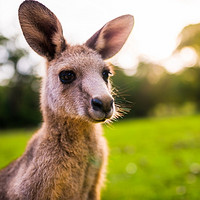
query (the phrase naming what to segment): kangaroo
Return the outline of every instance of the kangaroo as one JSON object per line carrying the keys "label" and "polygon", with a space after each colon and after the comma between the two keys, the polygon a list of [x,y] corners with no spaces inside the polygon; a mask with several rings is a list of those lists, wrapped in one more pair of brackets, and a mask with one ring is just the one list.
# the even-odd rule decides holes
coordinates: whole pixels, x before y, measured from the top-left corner
{"label": "kangaroo", "polygon": [[116,112],[109,79],[111,68],[104,60],[112,57],[120,50],[127,39],[133,27],[134,21],[132,15],[124,15],[113,20],[107,23],[89,39],[82,45],[69,45],[64,38],[62,28],[60,23],[56,16],[47,8],[39,2],[31,0],[27,0],[22,3],[19,8],[19,19],[23,34],[27,42],[33,50],[46,59],[46,74],[42,81],[41,96],[40,100],[43,119],[43,125],[31,138],[23,155],[6,167],[0,171],[0,200],[99,200],[101,188],[103,184],[106,169],[107,157],[107,144],[102,134],[101,123],[112,118]]}

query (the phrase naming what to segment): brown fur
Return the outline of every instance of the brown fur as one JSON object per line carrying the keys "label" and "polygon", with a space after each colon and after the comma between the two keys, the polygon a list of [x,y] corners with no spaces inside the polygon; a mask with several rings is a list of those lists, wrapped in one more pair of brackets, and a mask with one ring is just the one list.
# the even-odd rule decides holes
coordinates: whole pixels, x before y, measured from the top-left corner
{"label": "brown fur", "polygon": [[[0,171],[0,200],[88,200],[95,200],[100,199],[100,191],[104,179],[107,156],[107,147],[106,142],[103,136],[100,124],[96,123],[110,118],[114,112],[114,107],[112,103],[111,88],[110,83],[104,80],[101,73],[106,70],[110,70],[108,66],[104,63],[103,58],[109,58],[119,51],[126,40],[133,25],[133,18],[129,15],[118,18],[108,23],[98,32],[83,45],[71,46],[65,43],[62,33],[62,28],[56,16],[43,5],[36,1],[29,1],[22,3],[19,10],[19,17],[24,36],[31,47],[39,54],[47,59],[46,75],[43,80],[41,92],[41,108],[44,122],[40,130],[34,134],[27,146],[26,150],[23,155],[4,169]],[[76,80],[69,84],[62,84],[58,75],[62,70],[68,70],[73,71],[76,75]],[[103,109],[95,108],[91,100],[96,98],[101,100]],[[123,25],[123,29],[121,24],[128,24],[127,27]],[[108,35],[104,37],[105,32],[110,34]],[[119,30],[116,26],[120,23]]]}

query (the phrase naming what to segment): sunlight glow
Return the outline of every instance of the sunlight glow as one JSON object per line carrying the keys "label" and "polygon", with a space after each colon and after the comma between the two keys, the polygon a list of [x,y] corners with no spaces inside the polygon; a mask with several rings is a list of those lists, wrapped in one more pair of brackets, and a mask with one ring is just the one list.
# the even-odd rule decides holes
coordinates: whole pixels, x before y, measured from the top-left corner
{"label": "sunlight glow", "polygon": [[123,54],[120,56],[118,58],[114,64],[118,66],[126,69],[133,68],[137,67],[137,66],[139,62],[139,60],[133,57],[130,53],[125,53],[127,54]]}
{"label": "sunlight glow", "polygon": [[173,55],[162,62],[162,63],[166,68],[169,71],[173,73],[174,73],[180,70],[184,67],[190,67],[194,65],[197,61],[197,56],[194,50],[190,48],[186,47],[187,48],[184,48],[178,53],[173,54]]}
{"label": "sunlight glow", "polygon": [[[90,37],[108,21],[114,18],[128,13],[134,15],[135,21],[135,26],[126,45],[126,48],[122,49],[122,53],[117,54],[112,61],[122,67],[127,68],[135,67],[137,65],[139,57],[145,57],[148,61],[161,64],[173,73],[187,64],[190,60],[194,61],[194,54],[188,51],[186,53],[182,52],[178,55],[172,53],[175,49],[177,45],[177,39],[178,35],[183,28],[185,26],[192,23],[200,23],[200,11],[199,13],[200,4],[200,0],[166,0],[162,1],[158,0],[150,0],[152,1],[143,0],[139,1],[135,0],[128,0],[112,1],[103,0],[100,2],[87,0],[83,1],[73,0],[60,0],[59,2],[51,0],[39,0],[55,13],[63,26],[63,30],[67,41],[72,44],[78,44],[83,43]],[[20,42],[25,48],[30,49],[24,39],[18,22],[17,10],[22,0],[8,0],[0,3],[0,32],[7,35],[9,37],[16,34],[20,35]]]}
{"label": "sunlight glow", "polygon": [[3,86],[3,85],[7,85],[7,80],[13,77],[15,70],[14,72],[14,68],[12,64],[13,63],[8,63],[10,64],[6,64],[0,67],[0,80],[4,80],[2,81],[0,81],[0,85]]}

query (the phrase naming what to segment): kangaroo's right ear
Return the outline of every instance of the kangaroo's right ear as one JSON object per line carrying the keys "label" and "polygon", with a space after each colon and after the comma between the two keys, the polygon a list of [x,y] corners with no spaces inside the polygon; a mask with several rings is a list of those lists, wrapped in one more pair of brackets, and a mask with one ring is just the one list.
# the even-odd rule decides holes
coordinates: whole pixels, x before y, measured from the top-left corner
{"label": "kangaroo's right ear", "polygon": [[124,15],[122,16],[117,18],[107,23],[88,40],[86,41],[86,45],[91,48],[95,50],[101,55],[103,59],[107,59],[112,57],[113,56],[121,49],[128,37],[133,27],[134,23],[134,17],[131,15]]}
{"label": "kangaroo's right ear", "polygon": [[66,43],[64,38],[63,35],[62,27],[59,21],[55,15],[47,8],[39,2],[30,0],[26,0],[20,5],[19,12],[19,19],[22,30],[25,38],[28,43],[32,49],[40,55],[45,57],[50,61],[52,60],[63,51],[66,49]]}

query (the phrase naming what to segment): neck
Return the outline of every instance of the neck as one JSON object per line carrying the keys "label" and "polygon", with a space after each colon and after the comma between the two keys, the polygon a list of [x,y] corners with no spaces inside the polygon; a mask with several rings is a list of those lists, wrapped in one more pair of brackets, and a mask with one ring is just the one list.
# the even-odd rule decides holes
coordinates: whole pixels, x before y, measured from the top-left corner
{"label": "neck", "polygon": [[91,133],[93,133],[96,128],[98,125],[78,118],[71,117],[67,115],[65,116],[59,116],[54,113],[48,108],[47,108],[45,113],[46,113],[44,117],[43,116],[44,123],[45,129],[46,127],[46,132],[48,135],[48,137],[55,138],[60,138],[60,140],[65,141],[69,140],[70,142],[79,140],[84,137],[88,137]]}

